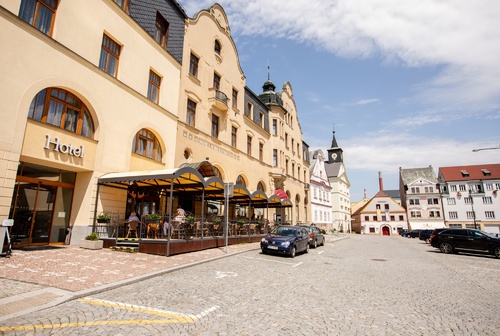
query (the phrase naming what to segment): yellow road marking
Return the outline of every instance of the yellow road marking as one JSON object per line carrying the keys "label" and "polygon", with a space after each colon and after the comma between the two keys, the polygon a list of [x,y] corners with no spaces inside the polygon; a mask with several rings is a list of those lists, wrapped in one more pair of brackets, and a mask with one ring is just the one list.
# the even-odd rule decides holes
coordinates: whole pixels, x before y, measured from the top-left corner
{"label": "yellow road marking", "polygon": [[34,325],[18,326],[4,327],[0,327],[0,332],[11,331],[20,331],[35,330],[48,329],[61,328],[76,327],[93,326],[116,325],[129,325],[160,324],[179,323],[180,321],[173,319],[167,319],[165,320],[115,320],[99,321],[85,322],[67,323]]}
{"label": "yellow road marking", "polygon": [[98,305],[106,307],[110,307],[146,313],[146,314],[167,317],[167,319],[151,320],[144,320],[140,319],[136,320],[115,320],[97,321],[85,322],[65,323],[30,325],[18,326],[0,327],[0,332],[11,331],[22,331],[61,328],[95,326],[118,325],[144,325],[180,323],[191,323],[195,322],[218,308],[218,306],[214,306],[199,314],[195,315],[191,315],[161,310],[142,306],[123,303],[90,298],[84,298],[77,300],[83,303]]}

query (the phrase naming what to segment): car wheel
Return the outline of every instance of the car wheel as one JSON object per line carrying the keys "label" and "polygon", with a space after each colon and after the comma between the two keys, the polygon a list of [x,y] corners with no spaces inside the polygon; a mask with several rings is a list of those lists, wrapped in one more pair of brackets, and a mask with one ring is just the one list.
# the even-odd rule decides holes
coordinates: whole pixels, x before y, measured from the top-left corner
{"label": "car wheel", "polygon": [[439,245],[439,247],[440,251],[448,254],[453,252],[453,247],[450,243],[444,242]]}
{"label": "car wheel", "polygon": [[309,253],[309,249],[310,247],[308,243],[306,244],[306,248],[304,252],[307,253]]}
{"label": "car wheel", "polygon": [[493,254],[496,258],[500,258],[500,246],[496,246],[495,248],[494,246],[493,253]]}
{"label": "car wheel", "polygon": [[321,246],[323,246],[325,245],[325,239],[324,236],[321,244]]}
{"label": "car wheel", "polygon": [[296,248],[297,247],[293,246],[290,253],[290,257],[293,258],[295,257],[296,253]]}
{"label": "car wheel", "polygon": [[317,248],[318,244],[317,245],[317,240],[315,239],[313,243],[313,248]]}

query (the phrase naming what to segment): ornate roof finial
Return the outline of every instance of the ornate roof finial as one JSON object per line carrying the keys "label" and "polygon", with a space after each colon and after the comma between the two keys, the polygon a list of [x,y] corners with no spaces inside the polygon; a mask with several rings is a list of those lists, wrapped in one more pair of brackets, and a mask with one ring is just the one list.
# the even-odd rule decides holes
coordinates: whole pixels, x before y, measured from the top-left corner
{"label": "ornate roof finial", "polygon": [[270,63],[268,58],[268,80],[270,80]]}

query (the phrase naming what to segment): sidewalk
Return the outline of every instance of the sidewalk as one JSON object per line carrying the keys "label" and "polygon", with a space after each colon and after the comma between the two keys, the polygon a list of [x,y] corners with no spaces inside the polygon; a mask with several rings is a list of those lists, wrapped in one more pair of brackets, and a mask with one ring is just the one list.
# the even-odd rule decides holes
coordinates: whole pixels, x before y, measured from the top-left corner
{"label": "sidewalk", "polygon": [[[14,250],[13,256],[9,258],[0,258],[0,321],[57,305],[64,302],[153,277],[177,270],[213,260],[260,248],[260,242],[227,246],[227,255],[225,247],[211,249],[167,257],[163,256],[140,253],[131,253],[108,250],[89,250],[74,246],[47,247],[19,250]],[[346,236],[328,236],[328,242],[346,238]]]}

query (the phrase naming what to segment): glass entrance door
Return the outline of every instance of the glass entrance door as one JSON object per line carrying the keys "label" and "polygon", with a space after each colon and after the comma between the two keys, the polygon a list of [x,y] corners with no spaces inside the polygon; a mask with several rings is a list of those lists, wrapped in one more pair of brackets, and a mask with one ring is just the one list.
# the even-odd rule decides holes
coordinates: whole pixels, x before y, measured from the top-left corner
{"label": "glass entrance door", "polygon": [[36,183],[20,182],[17,187],[16,199],[14,215],[14,225],[11,233],[14,243],[21,245],[28,245],[49,244],[49,239],[54,207],[54,202],[56,198],[57,191],[57,187]]}
{"label": "glass entrance door", "polygon": [[10,232],[14,247],[20,247],[34,245],[65,244],[66,233],[69,223],[76,173],[25,163],[21,163],[19,168],[11,206],[10,218],[15,220]]}

